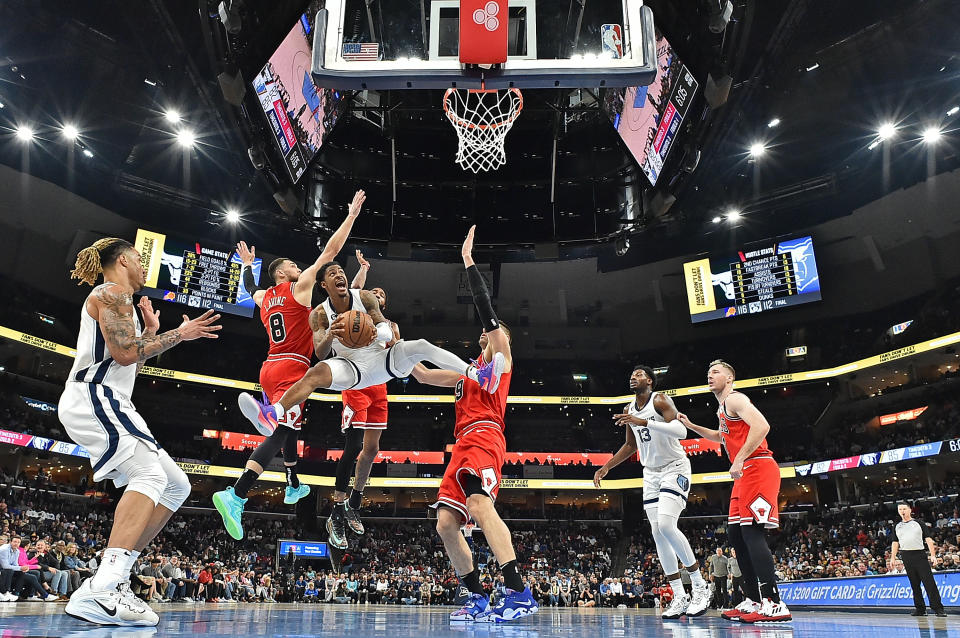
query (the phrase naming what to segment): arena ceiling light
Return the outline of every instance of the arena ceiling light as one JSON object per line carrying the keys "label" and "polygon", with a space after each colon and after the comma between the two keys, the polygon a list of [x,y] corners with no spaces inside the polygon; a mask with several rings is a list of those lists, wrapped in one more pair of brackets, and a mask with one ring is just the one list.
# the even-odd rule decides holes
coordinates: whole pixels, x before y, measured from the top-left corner
{"label": "arena ceiling light", "polygon": [[64,138],[71,141],[76,140],[79,135],[79,132],[75,125],[70,124],[66,124],[62,126],[61,132]]}
{"label": "arena ceiling light", "polygon": [[94,154],[87,148],[83,148],[82,152],[85,157],[89,158],[93,158]]}
{"label": "arena ceiling light", "polygon": [[225,211],[225,217],[226,221],[232,224],[237,224],[240,220],[240,215],[239,211],[233,208],[230,208]]}
{"label": "arena ceiling light", "polygon": [[742,215],[740,210],[731,208],[727,211],[726,218],[728,222],[732,222],[736,221],[740,219]]}
{"label": "arena ceiling light", "polygon": [[29,126],[25,125],[20,125],[15,129],[15,134],[18,139],[24,142],[28,142],[33,140],[35,133],[33,129]]}
{"label": "arena ceiling light", "polygon": [[178,111],[173,109],[169,109],[165,111],[164,116],[167,121],[174,124],[181,121],[181,116]]}
{"label": "arena ceiling light", "polygon": [[187,129],[183,129],[177,133],[176,139],[180,146],[188,149],[193,147],[196,141],[195,133]]}
{"label": "arena ceiling light", "polygon": [[[946,114],[948,117],[951,116],[956,115],[959,111],[960,113],[960,106],[954,106],[948,110]],[[0,104],[0,108],[2,108],[2,104]]]}
{"label": "arena ceiling light", "polygon": [[761,142],[754,142],[749,148],[749,155],[754,158],[758,158],[763,155],[766,151],[766,146]]}
{"label": "arena ceiling light", "polygon": [[878,130],[878,135],[881,140],[886,140],[891,138],[895,136],[897,130],[895,125],[890,122],[886,122],[881,125]]}
{"label": "arena ceiling light", "polygon": [[721,222],[722,221],[722,217],[718,215],[719,216],[714,216],[712,219],[712,223],[716,224]]}
{"label": "arena ceiling light", "polygon": [[929,127],[923,131],[922,136],[923,141],[928,144],[933,144],[937,142],[940,138],[942,134],[941,130],[937,127]]}
{"label": "arena ceiling light", "polygon": [[767,125],[768,128],[774,128],[778,126],[781,122],[780,118],[775,117],[769,121]]}

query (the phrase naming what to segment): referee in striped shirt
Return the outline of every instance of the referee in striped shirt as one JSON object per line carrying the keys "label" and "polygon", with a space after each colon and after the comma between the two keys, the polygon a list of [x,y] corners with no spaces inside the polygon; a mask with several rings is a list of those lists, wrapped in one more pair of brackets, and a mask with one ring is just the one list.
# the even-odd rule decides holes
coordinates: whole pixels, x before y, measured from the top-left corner
{"label": "referee in striped shirt", "polygon": [[[904,501],[898,505],[898,512],[903,520],[895,526],[897,539],[892,545],[890,561],[891,568],[899,550],[912,589],[915,607],[914,616],[926,616],[926,610],[921,585],[926,591],[932,609],[939,618],[946,616],[935,580],[931,568],[931,562],[935,562],[936,556],[935,544],[929,533],[929,527],[912,518],[912,507]],[[929,551],[930,559],[929,563],[924,548],[924,540]]]}

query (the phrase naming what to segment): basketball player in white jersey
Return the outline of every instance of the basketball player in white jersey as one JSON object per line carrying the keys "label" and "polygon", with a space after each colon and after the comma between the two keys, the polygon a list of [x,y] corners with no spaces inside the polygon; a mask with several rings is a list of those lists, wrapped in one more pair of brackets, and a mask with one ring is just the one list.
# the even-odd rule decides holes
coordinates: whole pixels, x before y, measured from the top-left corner
{"label": "basketball player in white jersey", "polygon": [[65,609],[68,614],[97,624],[157,626],[159,616],[129,590],[129,571],[144,547],[155,537],[190,494],[191,485],[186,476],[157,441],[130,401],[137,373],[145,361],[185,341],[201,338],[217,338],[219,316],[211,310],[191,321],[185,314],[179,328],[159,334],[159,311],[155,312],[146,296],[138,303],[143,315],[143,329],[134,310],[132,294],[142,289],[146,280],[139,253],[125,240],[105,237],[79,253],[71,277],[93,286],[101,273],[105,283],[95,287],[81,310],[77,355],[58,406],[59,417],[71,439],[89,451],[95,482],[112,478],[118,487],[127,486],[115,509],[113,527],[98,570],[73,593]]}
{"label": "basketball player in white jersey", "polygon": [[[417,363],[427,361],[442,369],[456,372],[478,383],[486,392],[495,393],[506,362],[500,353],[480,369],[424,339],[400,340],[387,349],[383,346],[395,338],[392,323],[383,317],[378,299],[371,291],[349,289],[346,275],[339,263],[331,262],[321,267],[317,278],[329,298],[311,312],[310,325],[314,332],[315,353],[320,362],[315,365],[273,405],[262,403],[248,393],[241,393],[237,398],[241,411],[260,431],[276,429],[277,425],[299,416],[299,406],[316,389],[344,390],[365,388],[384,383],[393,378],[408,377]],[[339,340],[347,331],[342,315],[352,310],[368,313],[377,327],[368,345],[355,348],[348,347]]]}
{"label": "basketball player in white jersey", "polygon": [[[643,503],[651,528],[661,566],[674,593],[673,599],[661,616],[665,619],[677,619],[684,615],[697,617],[705,612],[712,598],[711,589],[702,576],[691,545],[677,525],[680,514],[685,509],[691,483],[691,465],[679,440],[685,437],[686,429],[677,419],[678,412],[671,398],[664,394],[654,392],[656,377],[652,368],[638,364],[633,370],[628,384],[637,395],[625,408],[623,413],[613,416],[618,425],[627,426],[625,443],[616,454],[595,473],[594,484],[598,488],[609,471],[637,453],[643,466]],[[691,578],[692,594],[688,596],[683,588],[678,557]]]}

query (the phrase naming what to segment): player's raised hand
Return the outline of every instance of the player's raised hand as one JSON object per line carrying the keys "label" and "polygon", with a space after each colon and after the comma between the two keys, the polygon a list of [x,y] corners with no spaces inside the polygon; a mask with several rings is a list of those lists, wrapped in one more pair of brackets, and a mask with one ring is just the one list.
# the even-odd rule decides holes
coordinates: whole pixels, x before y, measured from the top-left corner
{"label": "player's raised hand", "polygon": [[595,473],[593,479],[593,483],[595,487],[599,489],[601,486],[601,480],[607,475],[609,471],[606,467],[602,466]]}
{"label": "player's raised hand", "polygon": [[152,331],[155,335],[159,328],[159,320],[160,310],[154,310],[151,301],[147,296],[142,296],[138,304],[139,307],[143,316],[144,328],[145,331]]}
{"label": "player's raised hand", "polygon": [[255,259],[255,246],[248,247],[244,240],[237,243],[237,253],[243,264],[246,266],[252,265]]}
{"label": "player's raised hand", "polygon": [[356,258],[360,266],[361,267],[370,268],[370,264],[364,257],[361,251],[358,249],[354,252],[356,252]]}
{"label": "player's raised hand", "polygon": [[178,328],[182,341],[189,341],[201,338],[210,338],[214,339],[218,338],[217,331],[221,330],[222,326],[215,323],[220,319],[220,314],[214,314],[214,310],[210,309],[194,319],[190,319],[187,315],[183,314],[183,324]]}
{"label": "player's raised hand", "polygon": [[359,214],[366,197],[365,192],[361,189],[356,192],[354,197],[348,208],[348,216],[355,217]]}
{"label": "player's raised hand", "polygon": [[464,263],[466,267],[473,265],[472,251],[473,249],[476,225],[473,225],[469,230],[462,246],[461,253]]}

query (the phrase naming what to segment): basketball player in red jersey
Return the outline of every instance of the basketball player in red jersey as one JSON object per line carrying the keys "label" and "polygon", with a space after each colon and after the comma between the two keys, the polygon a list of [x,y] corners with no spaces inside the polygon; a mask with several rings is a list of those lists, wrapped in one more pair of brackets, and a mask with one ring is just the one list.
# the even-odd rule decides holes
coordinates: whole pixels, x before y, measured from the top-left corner
{"label": "basketball player in red jersey", "polygon": [[[388,403],[386,383],[359,390],[343,390],[341,394],[343,403],[341,429],[346,437],[343,453],[337,464],[335,475],[334,510],[332,517],[342,517],[353,532],[361,536],[365,530],[358,514],[362,504],[362,493],[371,472],[372,466],[379,452],[379,444],[382,433],[387,427]],[[355,254],[360,267],[351,284],[352,289],[363,289],[371,266],[358,249]],[[381,312],[386,311],[386,292],[378,287],[370,290],[379,304]],[[401,339],[396,322],[390,322],[394,338],[383,346],[389,348]],[[354,487],[349,489],[350,475],[354,475]],[[335,527],[331,521],[331,528]]]}
{"label": "basketball player in red jersey", "polygon": [[730,474],[734,481],[730,499],[728,535],[738,555],[747,598],[739,606],[722,614],[728,620],[755,623],[786,622],[792,620],[790,612],[779,596],[773,558],[765,537],[765,528],[779,527],[778,510],[780,470],[764,439],[771,428],[764,416],[751,402],[747,396],[733,389],[736,374],[732,364],[716,359],[710,365],[707,375],[707,384],[718,400],[719,430],[714,430],[693,424],[685,414],[679,414],[678,419],[688,428],[709,440],[722,443],[731,462]]}
{"label": "basketball player in red jersey", "polygon": [[[251,267],[255,258],[255,247],[248,248],[245,242],[238,243],[237,252],[244,264],[243,284],[260,310],[260,318],[267,332],[270,344],[267,358],[261,367],[260,382],[267,400],[276,401],[309,370],[314,349],[313,332],[309,324],[313,291],[320,268],[334,258],[342,249],[365,200],[364,190],[358,190],[349,206],[346,219],[328,241],[318,259],[303,271],[291,259],[279,258],[270,263],[268,272],[275,285],[267,289],[259,288],[254,281]],[[241,517],[248,491],[278,451],[282,450],[287,480],[284,502],[293,505],[310,492],[309,486],[300,483],[296,473],[298,434],[300,430],[302,403],[292,417],[284,421],[284,426],[268,431],[257,428],[267,439],[257,447],[247,462],[243,473],[234,485],[213,495],[213,502],[223,518],[228,533],[237,540],[243,537]]]}
{"label": "basketball player in red jersey", "polygon": [[[468,280],[483,328],[480,340],[481,353],[478,366],[500,353],[506,362],[498,387],[492,395],[462,375],[444,370],[431,370],[419,363],[412,373],[420,383],[455,388],[456,400],[455,444],[439,490],[437,507],[437,528],[449,557],[462,583],[471,593],[463,607],[451,614],[450,621],[503,622],[517,619],[538,611],[538,606],[521,578],[509,530],[494,508],[494,501],[498,492],[505,452],[505,412],[512,370],[512,359],[509,329],[497,319],[483,279],[472,258],[475,226],[470,229],[462,248],[462,258],[468,274]],[[508,593],[492,608],[481,586],[470,548],[459,529],[473,519],[481,529],[500,566]]]}

